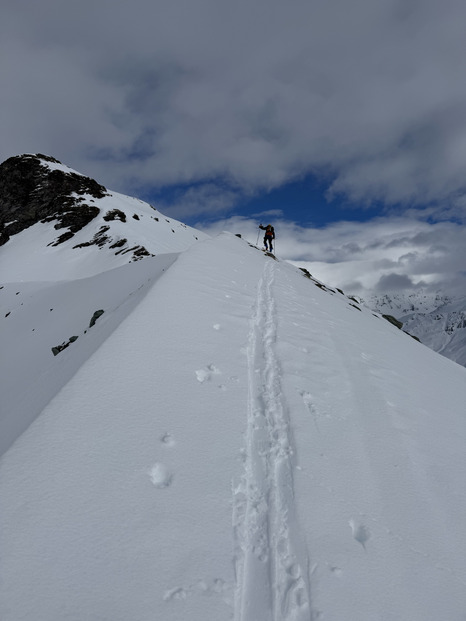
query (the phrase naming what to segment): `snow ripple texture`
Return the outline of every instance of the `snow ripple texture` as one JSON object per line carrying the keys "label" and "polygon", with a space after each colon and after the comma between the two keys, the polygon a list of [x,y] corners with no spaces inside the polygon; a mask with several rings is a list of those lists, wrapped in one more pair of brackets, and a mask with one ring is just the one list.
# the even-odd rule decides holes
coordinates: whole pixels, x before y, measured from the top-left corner
{"label": "snow ripple texture", "polygon": [[249,336],[248,349],[249,397],[244,474],[238,488],[234,490],[234,510],[236,577],[235,621],[308,621],[312,619],[309,580],[309,565],[305,543],[300,533],[296,517],[293,486],[294,450],[289,418],[280,382],[280,367],[275,350],[277,335],[276,311],[273,295],[274,261],[267,261],[258,288],[258,293]]}

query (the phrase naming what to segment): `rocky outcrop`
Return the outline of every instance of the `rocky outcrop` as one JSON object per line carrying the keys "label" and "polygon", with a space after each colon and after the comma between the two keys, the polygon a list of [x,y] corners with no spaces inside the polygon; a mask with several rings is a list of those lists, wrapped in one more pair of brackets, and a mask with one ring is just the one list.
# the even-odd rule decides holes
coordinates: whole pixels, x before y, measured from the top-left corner
{"label": "rocky outcrop", "polygon": [[98,318],[104,314],[104,310],[102,309],[98,309],[100,310],[95,311],[91,319],[89,324],[89,328],[93,327],[95,324]]}
{"label": "rocky outcrop", "polygon": [[69,239],[99,214],[99,208],[91,203],[107,195],[106,188],[90,178],[67,169],[52,157],[37,154],[17,156],[8,159],[0,165],[0,246],[6,243],[10,237],[39,222],[55,222],[54,229],[67,229],[53,244],[57,245]]}
{"label": "rocky outcrop", "polygon": [[382,317],[391,323],[395,326],[400,329],[402,329],[403,325],[403,323],[391,315],[387,314],[383,314]]}
{"label": "rocky outcrop", "polygon": [[58,355],[59,353],[68,347],[72,343],[76,341],[79,337],[76,335],[69,337],[69,340],[57,346],[52,347],[51,350],[54,356]]}
{"label": "rocky outcrop", "polygon": [[[79,335],[74,335],[69,338],[68,341],[64,341],[59,345],[52,347],[51,350],[54,356],[58,355],[62,351],[67,348],[79,338]],[[93,327],[98,319],[104,314],[104,309],[96,310],[91,318],[89,325],[89,329]],[[86,334],[88,330],[84,330],[84,334]]]}
{"label": "rocky outcrop", "polygon": [[118,220],[122,222],[126,222],[126,214],[122,212],[123,211],[117,209],[113,209],[113,210],[107,212],[103,219],[106,221]]}

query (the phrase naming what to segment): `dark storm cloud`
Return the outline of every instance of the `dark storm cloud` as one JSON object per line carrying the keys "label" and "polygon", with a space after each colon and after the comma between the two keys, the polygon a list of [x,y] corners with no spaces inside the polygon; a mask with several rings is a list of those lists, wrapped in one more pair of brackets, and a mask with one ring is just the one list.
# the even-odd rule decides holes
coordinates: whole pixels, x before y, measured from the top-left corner
{"label": "dark storm cloud", "polygon": [[404,290],[408,290],[413,289],[414,285],[412,281],[408,276],[404,275],[400,275],[395,273],[391,273],[383,276],[380,278],[375,287],[375,291],[386,293],[385,292]]}
{"label": "dark storm cloud", "polygon": [[324,173],[332,180],[328,196],[342,194],[356,201],[421,202],[448,200],[441,208],[464,214],[466,167],[466,42],[464,35],[466,6],[463,0],[385,1],[375,3],[369,0],[319,2],[262,0],[220,3],[216,0],[136,0],[132,3],[86,0],[74,4],[55,1],[9,0],[3,3],[0,29],[2,134],[1,159],[25,151],[44,151],[118,189],[196,182],[212,184],[219,179],[235,191],[246,192],[275,187],[309,172]]}

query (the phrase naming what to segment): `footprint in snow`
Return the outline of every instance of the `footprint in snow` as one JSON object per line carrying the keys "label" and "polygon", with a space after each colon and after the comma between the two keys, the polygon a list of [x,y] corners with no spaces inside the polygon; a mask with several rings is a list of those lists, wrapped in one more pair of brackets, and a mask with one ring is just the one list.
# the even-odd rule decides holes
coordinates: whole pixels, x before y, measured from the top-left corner
{"label": "footprint in snow", "polygon": [[173,446],[175,443],[175,441],[173,437],[170,433],[166,432],[168,433],[163,434],[160,439],[160,442],[166,446]]}
{"label": "footprint in snow", "polygon": [[354,520],[350,520],[349,524],[352,530],[353,538],[362,545],[364,549],[367,549],[365,545],[371,536],[370,530],[365,525],[360,523],[356,523]]}
{"label": "footprint in snow", "polygon": [[185,600],[189,597],[198,595],[205,596],[220,596],[224,602],[231,606],[233,603],[231,595],[232,587],[223,580],[219,578],[205,580],[201,579],[194,584],[187,586],[178,586],[166,591],[163,597],[164,601],[181,600]]}
{"label": "footprint in snow", "polygon": [[196,375],[197,379],[200,383],[204,383],[206,381],[210,381],[213,375],[220,375],[220,370],[212,364],[208,365],[208,366],[196,371]]}
{"label": "footprint in snow", "polygon": [[165,465],[157,461],[152,467],[149,473],[150,478],[152,483],[155,487],[160,489],[164,488],[169,487],[173,479],[173,475]]}
{"label": "footprint in snow", "polygon": [[174,588],[169,590],[165,592],[164,597],[163,596],[164,601],[177,600],[181,600],[186,599],[187,595],[187,594],[184,588],[180,587],[176,587]]}

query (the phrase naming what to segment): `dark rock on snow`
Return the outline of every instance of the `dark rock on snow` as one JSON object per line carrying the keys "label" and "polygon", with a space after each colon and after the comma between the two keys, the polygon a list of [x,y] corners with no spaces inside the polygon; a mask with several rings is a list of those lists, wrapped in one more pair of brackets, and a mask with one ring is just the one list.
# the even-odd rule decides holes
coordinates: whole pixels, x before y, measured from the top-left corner
{"label": "dark rock on snow", "polygon": [[67,342],[64,342],[60,345],[51,348],[53,354],[55,357],[59,353],[65,349],[72,343],[76,341],[79,337],[75,335],[76,336],[71,336]]}
{"label": "dark rock on snow", "polygon": [[105,311],[101,309],[96,311],[95,311],[90,321],[89,328],[93,327],[95,324],[97,320],[104,312]]}
{"label": "dark rock on snow", "polygon": [[102,218],[106,221],[119,220],[123,222],[126,222],[126,215],[122,211],[117,209],[114,209],[106,213],[106,215]]}
{"label": "dark rock on snow", "polygon": [[61,163],[50,157],[39,154],[16,156],[8,159],[0,165],[0,245],[6,244],[9,238],[38,222],[55,222],[54,228],[58,230],[65,228],[69,230],[59,236],[53,245],[58,245],[71,237],[99,214],[99,208],[91,204],[89,197],[102,198],[107,194],[105,187],[88,177],[72,172],[49,168],[41,162]]}
{"label": "dark rock on snow", "polygon": [[402,329],[403,325],[403,323],[391,315],[385,314],[383,314],[382,317],[391,323],[395,326],[400,329]]}

